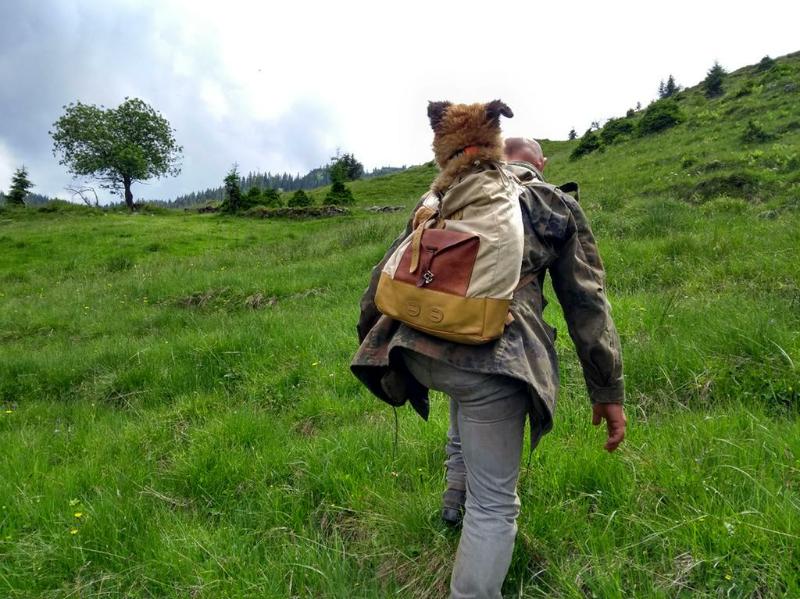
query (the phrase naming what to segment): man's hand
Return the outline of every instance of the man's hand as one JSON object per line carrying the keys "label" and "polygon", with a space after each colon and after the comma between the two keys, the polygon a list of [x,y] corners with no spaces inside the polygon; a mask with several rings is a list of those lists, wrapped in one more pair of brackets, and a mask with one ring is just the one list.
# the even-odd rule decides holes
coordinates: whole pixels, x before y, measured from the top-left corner
{"label": "man's hand", "polygon": [[601,424],[602,420],[605,419],[607,424],[608,438],[604,446],[607,451],[613,452],[624,439],[626,426],[626,418],[622,404],[610,403],[595,403],[592,407],[593,415],[592,420],[592,424],[596,426]]}

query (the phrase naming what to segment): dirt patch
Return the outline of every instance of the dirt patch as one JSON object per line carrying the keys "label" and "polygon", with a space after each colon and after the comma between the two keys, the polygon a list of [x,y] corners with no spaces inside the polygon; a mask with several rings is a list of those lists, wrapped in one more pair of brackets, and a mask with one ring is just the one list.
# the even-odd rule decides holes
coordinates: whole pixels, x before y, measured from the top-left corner
{"label": "dirt patch", "polygon": [[314,417],[307,417],[294,424],[293,428],[294,432],[304,437],[312,437],[318,432],[319,426]]}
{"label": "dirt patch", "polygon": [[262,291],[250,293],[233,289],[229,287],[223,287],[199,291],[165,302],[183,308],[191,309],[226,310],[230,311],[243,309],[256,310],[274,307],[280,302],[287,301],[294,301],[323,296],[330,290],[326,287],[314,287],[287,295],[279,296]]}
{"label": "dirt patch", "polygon": [[401,211],[405,209],[403,206],[372,206],[365,208],[365,211],[376,213],[389,213]]}
{"label": "dirt patch", "polygon": [[278,301],[277,297],[263,292],[258,292],[251,294],[247,294],[225,287],[191,293],[174,301],[175,306],[191,309],[250,309],[255,310],[275,306]]}
{"label": "dirt patch", "polygon": [[258,292],[245,298],[244,302],[244,306],[250,309],[258,309],[269,306],[273,306],[277,304],[277,296],[271,296],[268,297],[262,293]]}

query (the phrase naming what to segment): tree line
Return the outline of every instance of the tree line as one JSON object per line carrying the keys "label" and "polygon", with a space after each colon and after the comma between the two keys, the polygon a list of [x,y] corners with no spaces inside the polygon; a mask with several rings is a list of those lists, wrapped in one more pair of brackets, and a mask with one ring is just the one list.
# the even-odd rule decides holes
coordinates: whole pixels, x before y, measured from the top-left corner
{"label": "tree line", "polygon": [[[160,113],[138,98],[126,98],[117,108],[108,108],[77,102],[64,106],[64,114],[52,125],[53,153],[75,178],[88,177],[98,181],[100,187],[122,194],[126,207],[135,210],[132,188],[133,183],[179,174],[183,148],[176,141],[172,127]],[[216,200],[230,203],[231,189],[228,179],[235,173],[237,188],[259,202],[274,202],[282,191],[295,191],[333,184],[326,200],[332,203],[346,203],[350,200],[344,181],[387,174],[406,168],[384,167],[366,173],[361,163],[351,154],[336,155],[330,164],[313,169],[304,175],[253,173],[241,177],[236,168],[229,172],[224,185],[179,196],[173,201],[155,202],[166,207],[180,207]],[[635,124],[632,119],[641,109],[641,104],[628,110],[625,117],[609,119],[602,128],[596,120],[580,139],[569,157],[573,160],[633,135],[646,135],[664,130],[681,122],[683,115],[677,101],[682,89],[671,74],[658,86],[658,99],[649,105]],[[30,193],[33,185],[24,166],[14,173],[8,195],[0,193],[0,203],[21,205],[45,201],[45,197]],[[723,95],[727,72],[716,60],[701,84],[705,97],[712,99]],[[94,205],[98,205],[97,195],[92,187],[78,185],[67,189],[91,205],[90,192],[94,197]],[[766,55],[755,67],[757,71],[765,72],[776,68],[775,60]],[[747,139],[762,139],[763,133],[754,122],[747,134]],[[570,141],[579,138],[574,128],[568,134]],[[298,194],[298,202],[306,201]]]}
{"label": "tree line", "polygon": [[[239,175],[239,187],[245,193],[252,188],[269,189],[284,191],[308,190],[333,183],[330,171],[330,164],[313,169],[304,175],[291,175],[287,173],[278,174],[255,172],[251,172],[246,175]],[[165,207],[187,207],[211,201],[223,201],[225,197],[225,185],[181,195],[171,202],[162,202]],[[383,166],[367,171],[363,171],[361,175],[353,178],[370,178],[389,174],[405,170],[406,166],[400,167]]]}
{"label": "tree line", "polygon": [[[658,97],[644,111],[638,121],[634,122],[633,118],[641,111],[641,104],[637,103],[636,109],[629,109],[624,118],[609,118],[601,128],[599,121],[593,122],[580,139],[570,155],[570,159],[574,160],[634,135],[644,136],[660,132],[678,124],[685,119],[677,100],[682,89],[671,73],[666,80],[661,80],[658,87]],[[716,60],[700,85],[706,98],[710,100],[724,95],[724,84],[726,80],[727,72]],[[755,68],[760,71],[770,70],[775,64],[775,60],[766,55]],[[568,134],[569,141],[579,138],[573,127]]]}
{"label": "tree line", "polygon": [[[52,152],[74,177],[77,183],[66,189],[89,205],[99,206],[96,190],[87,183],[80,182],[81,177],[96,181],[100,187],[121,195],[130,211],[136,208],[132,188],[135,183],[168,176],[177,176],[181,171],[182,147],[176,141],[173,128],[159,112],[138,98],[126,98],[115,108],[85,104],[79,101],[64,106],[64,113],[53,125],[49,133],[53,141]],[[251,173],[239,179],[239,185],[243,190],[256,189],[287,191],[338,183],[331,169],[339,164],[346,169],[346,180],[352,180],[366,176],[376,176],[403,169],[383,166],[366,174],[362,164],[351,154],[337,154],[330,164],[312,170],[305,175]],[[0,203],[22,205],[45,198],[29,193],[33,185],[24,166],[15,172],[9,193],[0,195]],[[225,186],[180,196],[171,202],[155,202],[168,207],[184,206],[211,200],[222,200],[225,196]]]}
{"label": "tree line", "polygon": [[[280,189],[270,188],[263,189],[254,182],[254,178],[249,179],[249,188],[243,190],[243,183],[247,180],[238,173],[238,166],[234,164],[223,181],[223,200],[220,206],[220,211],[231,214],[240,213],[259,207],[269,209],[284,207]],[[333,183],[321,203],[327,205],[338,205],[351,204],[355,201],[351,191],[345,183],[361,178],[364,173],[363,165],[351,154],[337,154],[325,168],[326,176]],[[301,208],[314,205],[315,197],[298,187],[290,197],[286,205],[291,208]]]}

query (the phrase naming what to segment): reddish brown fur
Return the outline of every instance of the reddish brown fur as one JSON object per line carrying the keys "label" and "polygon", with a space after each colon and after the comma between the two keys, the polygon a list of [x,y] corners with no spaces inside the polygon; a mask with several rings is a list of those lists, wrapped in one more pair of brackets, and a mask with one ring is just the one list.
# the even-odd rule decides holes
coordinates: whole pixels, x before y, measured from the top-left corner
{"label": "reddish brown fur", "polygon": [[[432,191],[441,192],[446,190],[458,176],[468,171],[476,161],[489,161],[498,162],[503,160],[503,143],[499,121],[499,115],[512,116],[511,110],[501,102],[496,100],[487,104],[452,104],[430,103],[429,114],[434,131],[433,149],[436,161],[441,171],[431,186]],[[462,153],[463,149],[469,146],[479,147],[476,153]],[[431,107],[434,108],[435,115],[431,115]]]}

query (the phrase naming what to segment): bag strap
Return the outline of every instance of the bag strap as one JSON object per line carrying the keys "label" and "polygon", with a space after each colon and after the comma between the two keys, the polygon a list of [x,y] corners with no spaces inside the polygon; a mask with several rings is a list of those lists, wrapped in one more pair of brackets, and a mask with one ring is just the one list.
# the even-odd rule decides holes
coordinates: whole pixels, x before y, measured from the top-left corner
{"label": "bag strap", "polygon": [[556,187],[561,191],[570,195],[572,195],[577,202],[580,202],[580,192],[578,182],[570,181]]}
{"label": "bag strap", "polygon": [[519,281],[514,291],[515,292],[526,286],[534,281],[537,277],[536,273],[529,273],[529,274],[522,276]]}
{"label": "bag strap", "polygon": [[426,206],[421,206],[415,213],[413,219],[414,231],[412,236],[411,245],[412,252],[409,271],[410,273],[414,273],[417,269],[419,265],[420,251],[422,236],[427,224],[438,216],[438,211]]}

